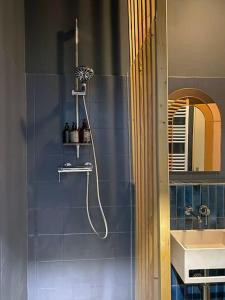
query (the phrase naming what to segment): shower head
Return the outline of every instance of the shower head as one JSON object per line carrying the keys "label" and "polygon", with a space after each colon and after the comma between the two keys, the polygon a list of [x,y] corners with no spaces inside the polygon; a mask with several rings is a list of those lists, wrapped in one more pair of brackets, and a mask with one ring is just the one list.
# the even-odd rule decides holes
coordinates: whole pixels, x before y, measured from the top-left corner
{"label": "shower head", "polygon": [[90,80],[94,76],[94,72],[92,68],[85,66],[77,66],[79,67],[75,67],[75,72],[74,70],[75,76],[75,77],[81,81],[81,83],[85,83]]}

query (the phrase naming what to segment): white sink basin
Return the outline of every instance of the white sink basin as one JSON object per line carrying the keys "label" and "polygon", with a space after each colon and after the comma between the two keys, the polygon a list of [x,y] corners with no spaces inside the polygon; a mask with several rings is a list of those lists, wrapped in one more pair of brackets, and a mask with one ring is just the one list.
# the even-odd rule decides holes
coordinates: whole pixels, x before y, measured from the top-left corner
{"label": "white sink basin", "polygon": [[191,277],[194,276],[190,274],[190,270],[195,271],[196,269],[196,273],[200,273],[197,270],[225,269],[225,229],[219,229],[215,230],[171,230],[171,262],[174,267],[181,278],[185,284],[193,283],[220,282],[225,282],[225,276],[210,276],[206,274],[198,277]]}

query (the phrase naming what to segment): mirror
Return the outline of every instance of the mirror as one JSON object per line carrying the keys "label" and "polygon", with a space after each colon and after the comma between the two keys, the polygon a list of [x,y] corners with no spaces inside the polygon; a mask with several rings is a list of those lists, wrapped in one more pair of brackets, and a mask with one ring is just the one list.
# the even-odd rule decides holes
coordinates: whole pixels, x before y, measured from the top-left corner
{"label": "mirror", "polygon": [[[220,171],[221,157],[221,119],[219,110],[217,104],[202,91],[194,89],[182,89],[172,93],[169,97],[168,108],[168,132],[169,154],[169,170],[172,172],[188,172]],[[182,96],[187,95],[186,98]]]}
{"label": "mirror", "polygon": [[204,162],[205,130],[205,118],[201,110],[195,107],[187,106],[183,106],[177,110],[172,119],[171,129],[169,137],[169,149],[170,157],[171,171],[204,171]]}

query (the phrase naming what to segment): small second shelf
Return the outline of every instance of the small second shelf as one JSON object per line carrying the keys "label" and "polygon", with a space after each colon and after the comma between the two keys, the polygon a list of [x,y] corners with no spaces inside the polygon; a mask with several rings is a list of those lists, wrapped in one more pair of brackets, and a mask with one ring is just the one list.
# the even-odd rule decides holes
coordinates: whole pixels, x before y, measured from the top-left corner
{"label": "small second shelf", "polygon": [[76,147],[76,156],[78,160],[80,156],[80,147],[86,146],[90,146],[93,144],[91,143],[63,143],[64,146],[71,146]]}
{"label": "small second shelf", "polygon": [[93,144],[91,143],[63,143],[64,146],[90,146]]}

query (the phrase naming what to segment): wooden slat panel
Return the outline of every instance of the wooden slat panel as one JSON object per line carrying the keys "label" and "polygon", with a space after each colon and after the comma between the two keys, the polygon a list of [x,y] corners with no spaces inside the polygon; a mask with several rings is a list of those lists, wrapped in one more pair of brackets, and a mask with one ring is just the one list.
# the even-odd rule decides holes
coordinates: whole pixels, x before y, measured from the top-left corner
{"label": "wooden slat panel", "polygon": [[168,87],[167,82],[168,78],[167,69],[167,15],[167,0],[157,0],[157,12],[156,31],[157,37],[156,35],[157,67],[157,120],[158,129],[157,131],[158,139],[157,144],[158,148],[157,149],[158,155],[157,159],[158,165],[158,200],[159,206],[160,242],[159,246],[160,252],[160,267],[159,271],[160,277],[160,299],[170,299],[171,290],[170,267],[170,233],[169,229],[170,215],[170,205],[168,199],[168,189],[169,185],[168,178],[168,154],[167,131],[167,121],[165,120],[168,110],[167,104],[168,94]]}
{"label": "wooden slat panel", "polygon": [[[130,57],[131,118],[132,120],[132,145],[133,175],[135,187],[136,213],[135,219],[136,239],[135,237],[136,247],[136,300],[169,300],[170,296],[169,287],[170,283],[170,279],[168,275],[170,271],[169,255],[169,212],[163,215],[160,201],[163,190],[163,207],[168,209],[168,181],[166,191],[165,180],[168,176],[168,164],[167,160],[168,156],[167,145],[167,96],[165,96],[164,103],[162,98],[167,92],[167,85],[162,86],[165,92],[161,94],[161,98],[159,102],[158,97],[158,92],[157,77],[162,80],[162,73],[166,74],[166,69],[158,70],[156,60],[156,49],[157,45],[156,36],[155,18],[156,12],[156,4],[160,1],[165,10],[166,0],[128,0],[129,15]],[[165,119],[163,130],[164,140],[164,150],[159,149],[163,143],[160,138],[159,144],[159,128],[162,133],[161,123],[163,115]],[[168,253],[164,262],[165,273],[161,276],[163,269],[160,263],[160,259],[166,250]],[[159,172],[162,163],[159,163],[161,157],[160,151],[164,157],[161,159],[164,163],[164,175]],[[160,53],[166,57],[165,49]],[[161,73],[161,78],[156,74],[159,70]],[[160,106],[164,108],[158,113]],[[162,185],[160,176],[162,177],[164,186]],[[166,217],[162,222],[161,217]],[[166,287],[166,292],[161,291]],[[168,81],[164,77],[164,82]]]}

